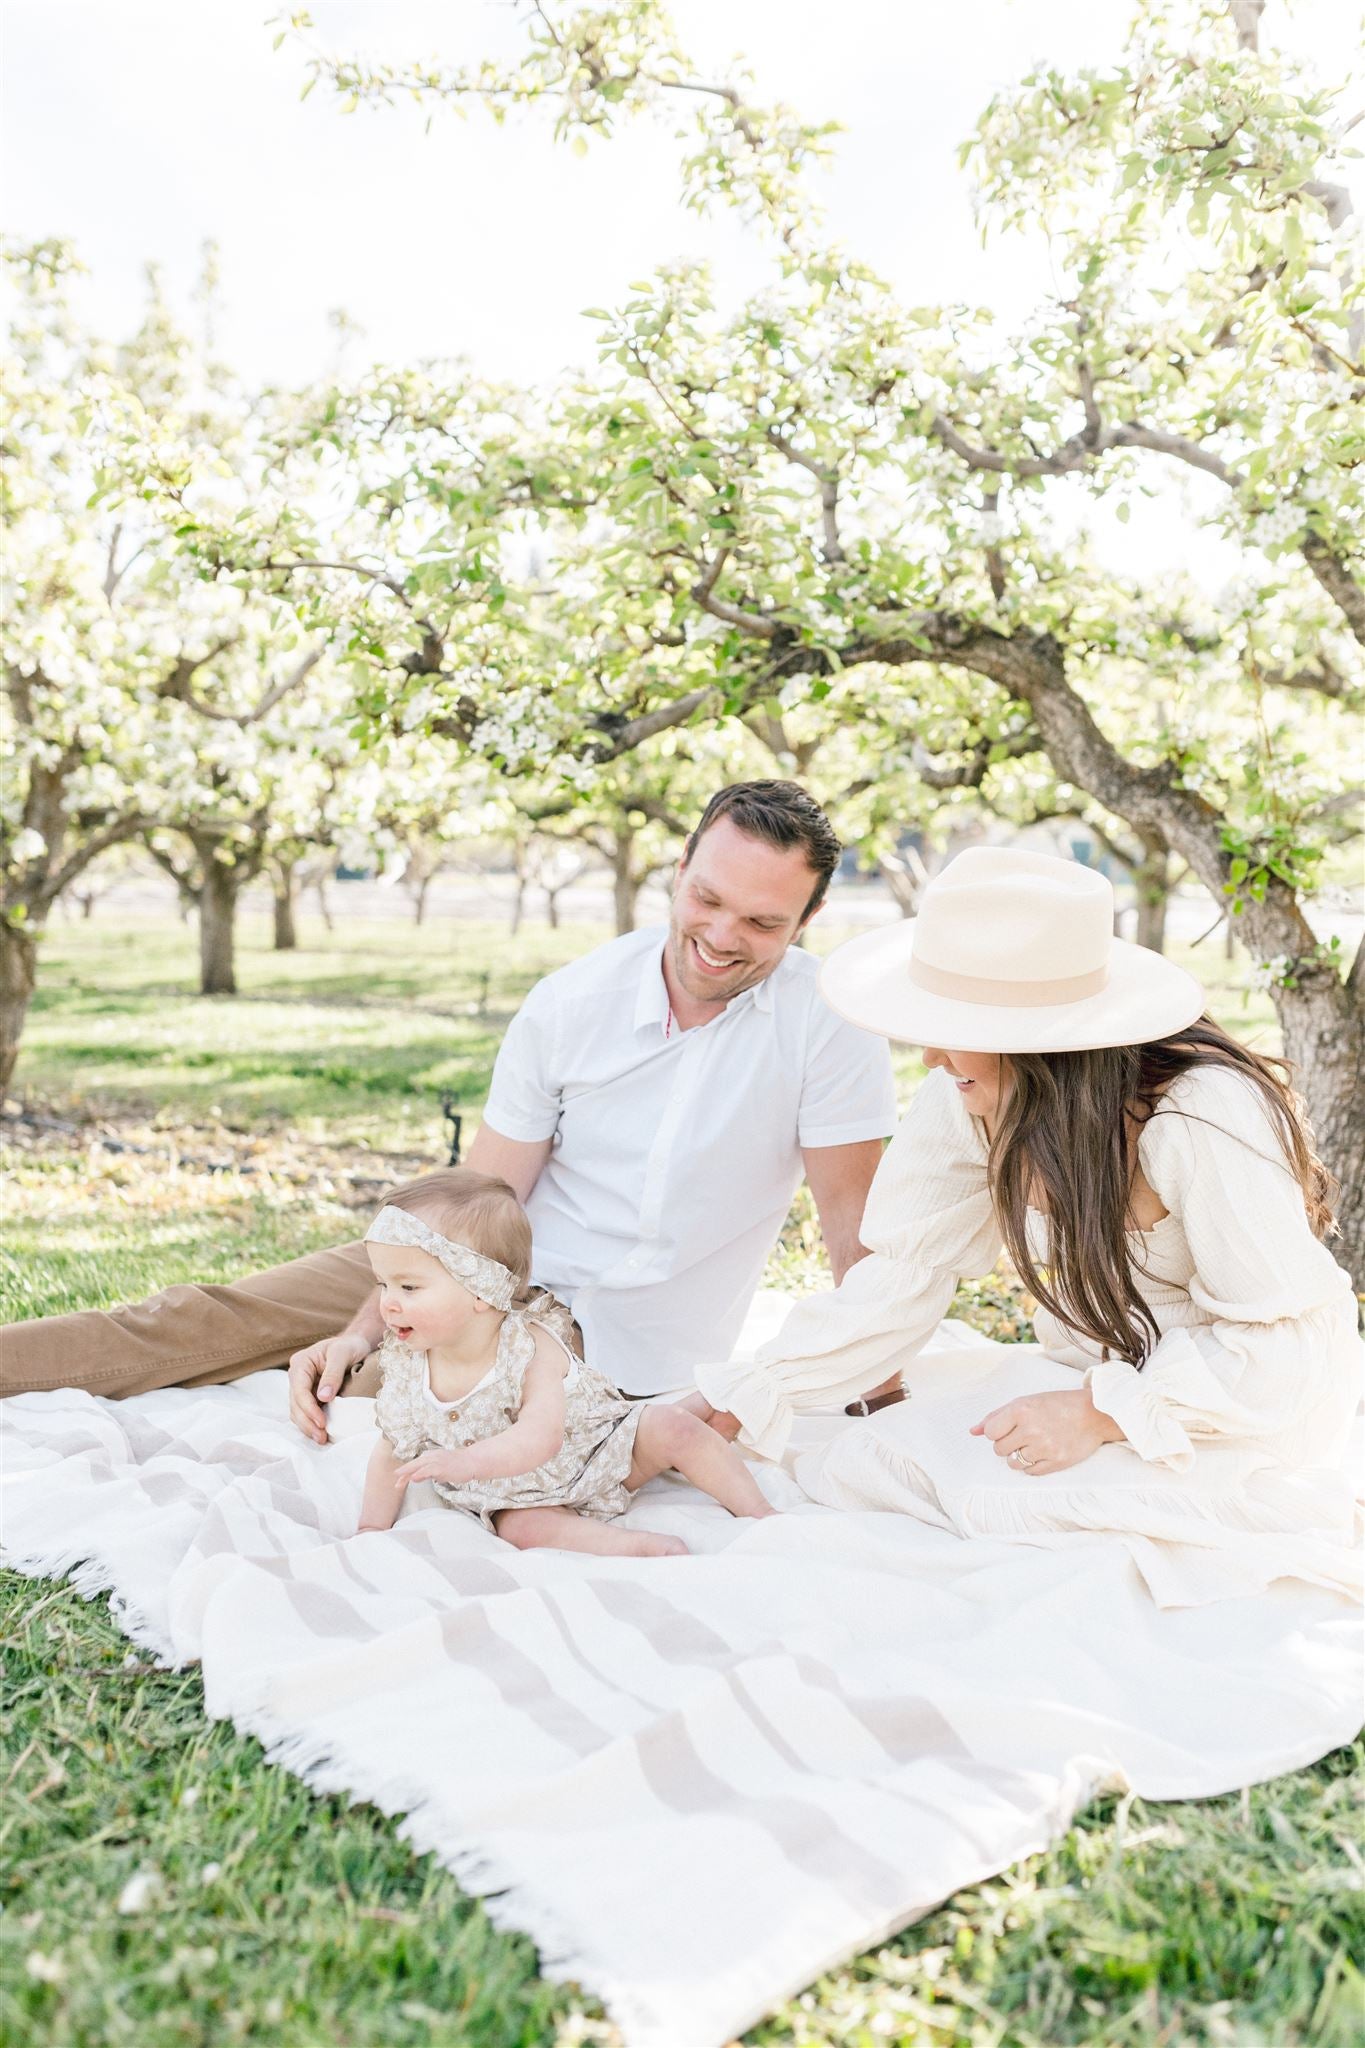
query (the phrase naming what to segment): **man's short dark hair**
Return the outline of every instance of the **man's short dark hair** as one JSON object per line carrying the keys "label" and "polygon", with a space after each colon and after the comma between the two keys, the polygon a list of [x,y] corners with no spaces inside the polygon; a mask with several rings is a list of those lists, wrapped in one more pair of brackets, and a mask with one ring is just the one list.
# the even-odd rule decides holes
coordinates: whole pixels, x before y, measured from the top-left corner
{"label": "man's short dark hair", "polygon": [[729,818],[737,828],[780,849],[801,848],[809,866],[817,877],[817,884],[802,914],[802,923],[821,905],[844,850],[825,813],[808,793],[795,782],[777,779],[763,779],[726,786],[711,798],[685,848],[689,858],[707,829],[721,818]]}

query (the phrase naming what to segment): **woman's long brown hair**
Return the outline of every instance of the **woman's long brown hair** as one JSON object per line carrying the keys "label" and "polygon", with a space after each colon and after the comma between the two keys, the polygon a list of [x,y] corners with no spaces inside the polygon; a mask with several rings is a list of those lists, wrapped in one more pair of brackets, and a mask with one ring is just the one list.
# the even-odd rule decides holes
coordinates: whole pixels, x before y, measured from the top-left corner
{"label": "woman's long brown hair", "polygon": [[[1320,1238],[1334,1227],[1331,1203],[1336,1187],[1311,1148],[1310,1137],[1281,1061],[1251,1052],[1206,1017],[1176,1034],[1142,1045],[1009,1057],[1001,1066],[1006,1083],[989,1154],[989,1177],[1005,1245],[1021,1279],[1046,1310],[1101,1349],[1140,1368],[1159,1334],[1153,1316],[1135,1285],[1127,1234],[1138,1132],[1174,1079],[1195,1066],[1219,1067],[1242,1074],[1259,1092],[1284,1150],[1286,1167],[1299,1180],[1310,1225]],[[1046,1208],[1050,1256],[1045,1274],[1039,1270],[1028,1248],[1026,1225],[1028,1207]]]}

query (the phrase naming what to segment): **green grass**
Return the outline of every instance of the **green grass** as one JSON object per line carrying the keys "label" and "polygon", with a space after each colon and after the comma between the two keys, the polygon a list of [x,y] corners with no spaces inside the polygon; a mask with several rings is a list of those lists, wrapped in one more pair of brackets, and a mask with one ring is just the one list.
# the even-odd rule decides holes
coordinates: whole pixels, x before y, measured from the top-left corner
{"label": "green grass", "polygon": [[319,1137],[335,1126],[392,1140],[406,1119],[425,1114],[442,1089],[475,1106],[482,1101],[502,1031],[534,980],[587,949],[601,934],[578,925],[553,932],[537,925],[513,944],[502,928],[473,922],[419,933],[406,923],[346,922],[331,941],[318,925],[302,920],[302,949],[287,955],[267,950],[264,921],[244,919],[236,997],[204,999],[196,994],[194,936],[184,927],[144,914],[48,934],[27,1038],[33,1054],[18,1079],[70,1104],[142,1108],[167,1120],[218,1120],[260,1130],[290,1126]]}
{"label": "green grass", "polygon": [[[575,2001],[537,1979],[530,1943],[495,1933],[485,1916],[430,1859],[414,1859],[389,1823],[370,1809],[316,1798],[286,1772],[263,1766],[259,1746],[204,1718],[198,1674],[157,1672],[132,1652],[103,1607],[48,1588],[15,1581],[7,1598],[4,1864],[7,1938],[0,2016],[5,2041],[55,2048],[186,2043],[477,2043],[479,2048],[529,2048],[548,2039]],[[153,1891],[139,1910],[119,1911],[120,1895],[140,1873],[154,1877]]]}
{"label": "green grass", "polygon": [[[270,2047],[539,2048],[613,2038],[589,1999],[538,1980],[530,1944],[497,1933],[451,1879],[370,1809],[316,1798],[225,1725],[206,1722],[197,1673],[158,1673],[120,1636],[103,1603],[10,1576],[0,1584],[6,1677],[1,1760],[5,1969],[0,1977],[0,2025],[9,2048],[215,2048],[238,2040]],[[440,1089],[476,1112],[505,1021],[532,980],[603,934],[534,926],[515,944],[493,926],[343,925],[332,942],[305,922],[303,951],[278,957],[248,920],[237,1000],[194,996],[192,933],[168,920],[112,918],[49,938],[18,1088],[36,1113],[79,1124],[80,1135],[13,1125],[0,1314],[16,1317],[125,1299],[190,1276],[221,1280],[347,1235],[382,1179],[441,1156]],[[1359,2048],[1362,2004],[1361,1750],[1240,1796],[1192,1805],[1098,1804],[1050,1851],[970,1892],[773,2015],[747,2038],[765,2048],[1137,2048]],[[822,1264],[808,1202],[798,1201],[769,1275],[788,1287],[817,1284]],[[997,1337],[1021,1334],[1024,1315],[1006,1275],[961,1294],[957,1310]],[[1218,1014],[1272,1050],[1265,1000],[1216,989]],[[119,1911],[120,1895],[141,1872],[156,1884],[138,1911]],[[89,1141],[100,1130],[135,1148],[117,1153]]]}

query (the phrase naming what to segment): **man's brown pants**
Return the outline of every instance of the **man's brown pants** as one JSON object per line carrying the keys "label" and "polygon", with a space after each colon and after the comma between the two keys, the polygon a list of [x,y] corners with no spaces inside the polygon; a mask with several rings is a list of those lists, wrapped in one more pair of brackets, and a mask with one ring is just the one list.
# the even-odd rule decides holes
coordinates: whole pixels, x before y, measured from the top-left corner
{"label": "man's brown pants", "polygon": [[[201,1386],[235,1379],[257,1370],[286,1365],[294,1352],[342,1331],[375,1288],[374,1274],[362,1243],[355,1242],[309,1255],[228,1285],[176,1285],[138,1304],[36,1319],[0,1328],[0,1395],[71,1387],[114,1399],[169,1386]],[[374,1393],[377,1379],[370,1360],[348,1378],[346,1393]]]}

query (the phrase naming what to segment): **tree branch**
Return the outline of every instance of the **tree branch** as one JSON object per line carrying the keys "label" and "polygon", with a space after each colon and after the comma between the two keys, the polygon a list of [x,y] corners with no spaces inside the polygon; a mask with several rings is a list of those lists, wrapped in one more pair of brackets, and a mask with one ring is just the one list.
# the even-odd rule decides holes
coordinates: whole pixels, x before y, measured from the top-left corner
{"label": "tree branch", "polygon": [[[322,658],[323,649],[319,647],[306,654],[282,680],[268,688],[254,708],[244,713],[220,710],[209,703],[193,689],[192,678],[196,667],[203,666],[203,662],[187,666],[183,661],[158,688],[158,694],[184,703],[198,715],[212,721],[231,724],[244,728],[261,720],[301,683]],[[213,653],[222,652],[234,642],[228,641]],[[215,658],[211,653],[204,661]]]}
{"label": "tree branch", "polygon": [[721,693],[715,686],[707,685],[653,711],[615,725],[601,720],[604,732],[610,736],[590,748],[590,758],[598,762],[606,762],[628,752],[659,733],[687,722],[705,708],[717,705]]}
{"label": "tree branch", "polygon": [[[1248,483],[1245,474],[1217,453],[1189,437],[1129,421],[1092,431],[1091,424],[1049,454],[1018,458],[973,445],[941,414],[935,414],[929,429],[972,470],[1019,477],[1060,476],[1074,472],[1112,448],[1132,447],[1164,454],[1211,475],[1232,489],[1241,489]],[[1340,610],[1355,638],[1365,646],[1365,592],[1346,562],[1318,535],[1310,533],[1301,544],[1302,557],[1326,593]]]}
{"label": "tree branch", "polygon": [[637,810],[649,819],[660,824],[676,836],[686,837],[692,828],[658,798],[628,794],[619,799],[621,808],[628,811]]}
{"label": "tree branch", "polygon": [[1301,550],[1305,561],[1323,589],[1344,616],[1356,640],[1365,646],[1365,590],[1352,573],[1346,562],[1336,555],[1318,535],[1310,533],[1302,543]]}
{"label": "tree branch", "polygon": [[300,570],[331,571],[353,574],[366,581],[379,584],[389,590],[411,614],[415,609],[401,581],[390,573],[371,566],[347,560],[326,560],[304,559],[281,563],[268,555],[260,564],[244,563],[236,565],[249,573],[290,574]]}
{"label": "tree branch", "polygon": [[1265,0],[1230,0],[1229,10],[1232,16],[1239,48],[1254,51],[1258,49],[1259,22],[1265,6]]}
{"label": "tree branch", "polygon": [[107,602],[111,604],[119,584],[133,563],[145,550],[146,542],[134,548],[122,565],[116,565],[117,546],[123,531],[122,521],[115,523],[110,538],[103,584],[103,591]]}
{"label": "tree branch", "polygon": [[1241,486],[1246,480],[1242,473],[1224,461],[1220,456],[1188,437],[1130,422],[1105,430],[1103,439],[1106,446],[1126,446],[1139,447],[1172,456],[1215,477],[1231,487]]}
{"label": "tree branch", "polygon": [[225,715],[206,708],[193,692],[193,680],[198,671],[235,646],[240,636],[235,631],[217,642],[202,655],[194,658],[182,655],[167,674],[156,686],[156,694],[161,697],[183,702],[211,717],[221,717]]}
{"label": "tree branch", "polygon": [[[1007,589],[1004,558],[997,540],[993,538],[986,541],[985,550],[988,578],[992,594],[997,604],[1002,603]],[[998,519],[999,489],[993,488],[983,492],[983,514],[987,521],[994,522]]]}
{"label": "tree branch", "polygon": [[843,562],[846,558],[839,533],[838,518],[839,479],[837,473],[828,470],[814,458],[799,450],[777,427],[769,425],[768,433],[769,440],[788,460],[806,470],[820,482],[824,540],[821,552],[827,565]]}
{"label": "tree branch", "polygon": [[308,675],[321,659],[324,650],[320,646],[304,655],[291,671],[278,683],[269,688],[254,709],[236,722],[244,725],[254,723],[262,718],[305,680]]}
{"label": "tree branch", "polygon": [[797,774],[803,776],[820,748],[819,738],[796,742],[788,732],[782,718],[767,705],[759,704],[744,714],[744,722],[766,748],[779,760],[785,756],[794,760]]}
{"label": "tree branch", "polygon": [[778,630],[775,622],[769,618],[737,607],[715,596],[714,591],[704,580],[692,586],[691,594],[703,610],[753,637],[772,640],[776,635]]}
{"label": "tree branch", "polygon": [[1299,670],[1263,669],[1253,665],[1253,673],[1264,686],[1287,691],[1308,691],[1316,693],[1354,708],[1365,702],[1365,686],[1354,683],[1342,673],[1325,654],[1319,654],[1316,665]]}
{"label": "tree branch", "polygon": [[137,835],[144,828],[146,821],[140,814],[133,813],[116,819],[90,836],[46,880],[35,894],[34,908],[46,911],[81,872],[104,851]]}
{"label": "tree branch", "polygon": [[728,547],[721,547],[698,584],[693,587],[692,595],[700,603],[704,603],[713,591],[729,557],[730,551]]}

